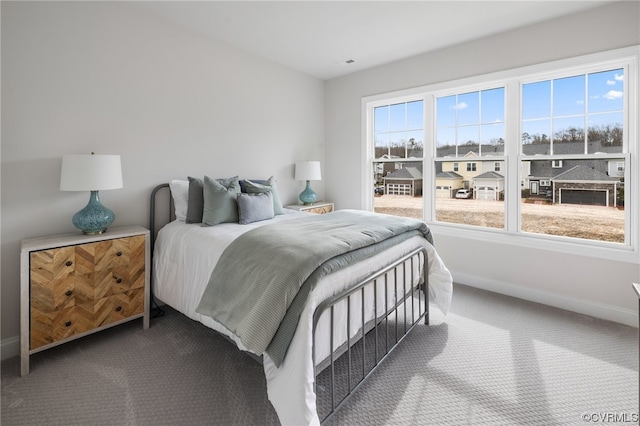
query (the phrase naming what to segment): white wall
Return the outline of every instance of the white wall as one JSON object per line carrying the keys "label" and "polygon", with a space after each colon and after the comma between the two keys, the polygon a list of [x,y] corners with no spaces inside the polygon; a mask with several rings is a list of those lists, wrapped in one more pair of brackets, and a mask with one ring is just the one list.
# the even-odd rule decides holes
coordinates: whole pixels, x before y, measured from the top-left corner
{"label": "white wall", "polygon": [[[293,180],[293,162],[304,159],[324,160],[324,82],[266,61],[155,18],[125,3],[115,2],[1,2],[2,62],[1,228],[2,232],[1,337],[5,347],[16,347],[19,330],[19,261],[20,239],[74,231],[70,217],[87,203],[89,194],[58,191],[61,156],[92,152],[122,155],[124,189],[101,192],[101,200],[117,214],[114,226],[134,224],[148,226],[149,191],[158,183],[191,175],[195,176],[265,178],[275,174],[284,203],[294,203],[303,185]],[[313,188],[323,197],[324,182],[316,182]]]}
{"label": "white wall", "polygon": [[[333,200],[338,208],[361,208],[360,180],[361,172],[361,101],[363,97],[540,63],[640,44],[640,2],[620,2],[586,12],[489,37],[328,81],[326,87],[326,143],[325,147],[327,199]],[[638,256],[626,256],[624,261],[577,255],[568,247],[551,249],[527,247],[526,242],[491,241],[487,241],[481,234],[448,233],[445,229],[433,226],[437,250],[453,273],[455,281],[504,293],[629,324],[637,324],[637,299],[631,288],[631,283],[639,280]]]}

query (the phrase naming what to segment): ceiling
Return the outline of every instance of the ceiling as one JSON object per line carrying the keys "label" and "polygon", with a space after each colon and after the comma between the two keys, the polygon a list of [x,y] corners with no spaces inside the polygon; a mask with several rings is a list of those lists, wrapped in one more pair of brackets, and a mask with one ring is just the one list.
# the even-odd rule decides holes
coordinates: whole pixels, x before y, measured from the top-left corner
{"label": "ceiling", "polygon": [[471,40],[604,5],[613,0],[595,1],[574,0],[568,1],[543,0],[539,1],[451,1],[146,1],[129,3],[136,7],[295,70],[325,80]]}

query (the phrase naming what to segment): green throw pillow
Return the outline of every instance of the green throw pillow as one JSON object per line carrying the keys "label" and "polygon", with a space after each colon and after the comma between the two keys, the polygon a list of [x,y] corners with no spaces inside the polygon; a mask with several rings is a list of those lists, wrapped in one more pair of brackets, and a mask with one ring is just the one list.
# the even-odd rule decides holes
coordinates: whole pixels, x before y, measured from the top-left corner
{"label": "green throw pillow", "polygon": [[207,226],[213,226],[221,223],[238,222],[239,218],[236,198],[240,190],[239,180],[237,176],[232,178],[224,179],[213,179],[205,175],[203,194],[204,198],[203,219],[203,224]]}
{"label": "green throw pillow", "polygon": [[279,215],[284,214],[283,206],[279,195],[276,183],[275,177],[272,176],[263,184],[256,183],[248,180],[244,180],[244,185],[246,189],[247,193],[262,193],[270,191],[272,193],[273,201],[274,214]]}

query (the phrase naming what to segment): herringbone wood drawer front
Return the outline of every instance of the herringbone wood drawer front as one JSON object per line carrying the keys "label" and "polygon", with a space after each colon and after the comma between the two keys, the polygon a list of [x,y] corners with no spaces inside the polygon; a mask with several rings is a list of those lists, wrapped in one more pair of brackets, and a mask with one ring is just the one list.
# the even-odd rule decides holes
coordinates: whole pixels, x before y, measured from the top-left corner
{"label": "herringbone wood drawer front", "polygon": [[333,211],[333,205],[328,205],[330,206],[322,206],[314,208],[307,209],[306,211],[311,212],[309,213],[322,214],[329,213]]}
{"label": "herringbone wood drawer front", "polygon": [[21,340],[22,374],[28,374],[28,356],[32,353],[114,324],[144,316],[143,326],[148,329],[149,293],[148,283],[149,277],[148,230],[138,227],[123,227],[110,230],[110,235],[92,236],[80,236],[73,234],[27,240],[23,240],[21,259],[23,265],[21,276]]}
{"label": "herringbone wood drawer front", "polygon": [[145,256],[145,236],[136,236],[32,252],[30,262],[31,286],[31,341],[30,348],[34,349],[136,314],[143,312],[144,292],[139,290],[134,296],[127,293],[134,289],[144,288]]}
{"label": "herringbone wood drawer front", "polygon": [[107,233],[96,235],[68,234],[22,240],[20,258],[20,370],[22,376],[29,374],[29,359],[30,355],[117,324],[142,317],[142,328],[149,328],[149,306],[150,302],[149,273],[149,230],[138,226],[124,226],[109,229]]}

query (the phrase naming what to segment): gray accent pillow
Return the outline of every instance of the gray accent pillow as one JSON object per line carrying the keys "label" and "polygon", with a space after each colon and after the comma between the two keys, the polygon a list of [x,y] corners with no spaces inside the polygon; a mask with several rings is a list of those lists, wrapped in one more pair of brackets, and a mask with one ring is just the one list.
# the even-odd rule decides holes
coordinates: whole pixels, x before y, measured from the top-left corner
{"label": "gray accent pillow", "polygon": [[266,183],[266,180],[256,179],[242,179],[241,181],[240,179],[241,192],[246,193],[248,192],[246,186],[246,182],[250,181],[254,183],[257,183],[263,185]]}
{"label": "gray accent pillow", "polygon": [[203,190],[203,180],[199,178],[188,177],[189,185],[186,220],[184,221],[187,223],[202,223],[204,203]]}
{"label": "gray accent pillow", "polygon": [[247,193],[262,193],[270,191],[272,193],[273,201],[273,209],[275,215],[279,215],[284,214],[284,210],[278,191],[275,178],[276,177],[272,176],[263,184],[258,183],[247,180],[244,181],[244,185]]}
{"label": "gray accent pillow", "polygon": [[239,219],[239,224],[248,224],[254,222],[271,219],[274,217],[273,200],[272,191],[268,191],[266,192],[253,194],[245,193],[241,193],[237,194],[237,200]]}
{"label": "gray accent pillow", "polygon": [[237,176],[232,178],[224,179],[213,179],[205,175],[203,194],[204,198],[203,219],[203,224],[207,226],[213,226],[221,223],[238,222],[238,209],[236,197],[240,190],[239,180]]}

